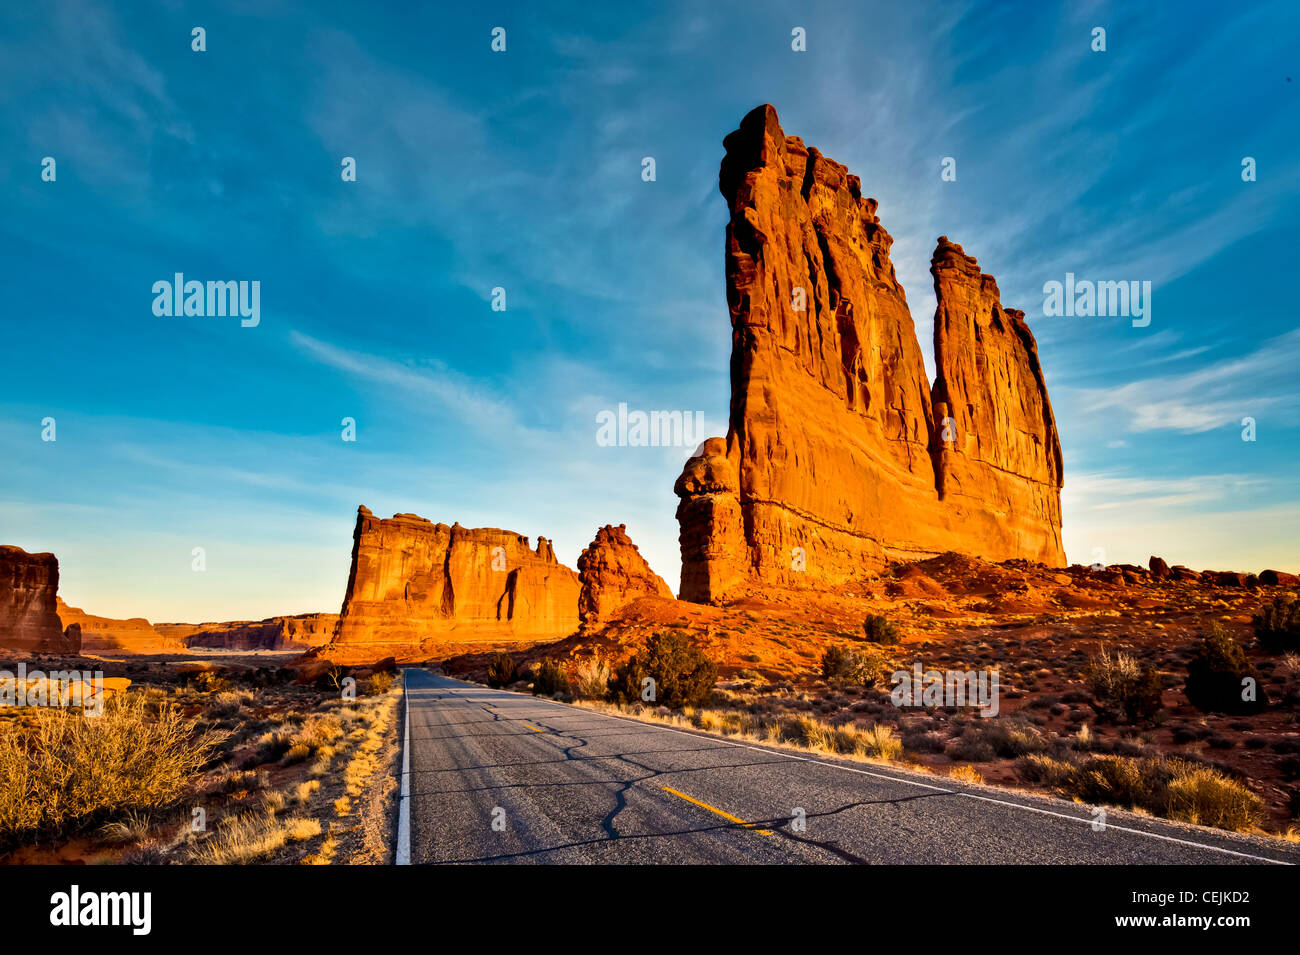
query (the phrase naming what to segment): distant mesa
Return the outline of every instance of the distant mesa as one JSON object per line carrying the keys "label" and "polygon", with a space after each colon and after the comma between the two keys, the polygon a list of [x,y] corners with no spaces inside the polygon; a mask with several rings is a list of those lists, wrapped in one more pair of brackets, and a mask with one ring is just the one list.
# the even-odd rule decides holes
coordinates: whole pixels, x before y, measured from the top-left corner
{"label": "distant mesa", "polygon": [[626,525],[621,524],[616,527],[608,524],[598,530],[592,542],[582,553],[577,562],[579,580],[581,585],[579,600],[579,617],[584,628],[596,627],[608,621],[626,606],[643,597],[674,600],[672,592],[664,580],[654,573],[626,532]]}
{"label": "distant mesa", "polygon": [[194,624],[156,624],[155,629],[187,647],[224,650],[232,652],[270,650],[305,650],[325,645],[334,638],[340,616],[333,613],[308,613],[290,616],[277,616],[258,621],[236,621]]}
{"label": "distant mesa", "polygon": [[686,464],[675,485],[682,563],[681,598],[701,602],[717,601],[754,584],[804,585],[841,583],[899,560],[917,560],[954,550],[994,561],[1022,558],[1063,567],[1060,492],[1063,480],[1060,444],[1032,333],[1021,312],[1001,307],[997,283],[959,246],[941,237],[930,264],[938,306],[933,327],[937,380],[929,383],[906,298],[889,257],[892,240],[876,216],[877,200],[863,197],[858,176],[782,130],[773,106],[760,106],[726,137],[718,185],[729,206],[725,275],[732,330],[730,419],[726,437],[711,438]]}
{"label": "distant mesa", "polygon": [[115,619],[89,614],[78,608],[68,606],[62,599],[57,598],[57,612],[64,626],[78,626],[82,635],[81,651],[85,653],[117,655],[130,654],[150,654],[170,652],[182,649],[182,643],[161,632],[145,618]]}
{"label": "distant mesa", "polygon": [[508,530],[437,524],[411,513],[380,520],[364,506],[358,508],[351,567],[336,639],[326,653],[364,647],[368,653],[384,650],[400,651],[447,642],[559,638],[575,632],[578,626],[579,581],[575,572],[557,561],[549,540],[540,537],[534,550],[527,537]]}
{"label": "distant mesa", "polygon": [[75,625],[65,628],[57,611],[57,594],[59,578],[58,560],[53,553],[29,553],[15,546],[0,545],[0,648],[36,653],[75,654],[81,652],[81,629]]}

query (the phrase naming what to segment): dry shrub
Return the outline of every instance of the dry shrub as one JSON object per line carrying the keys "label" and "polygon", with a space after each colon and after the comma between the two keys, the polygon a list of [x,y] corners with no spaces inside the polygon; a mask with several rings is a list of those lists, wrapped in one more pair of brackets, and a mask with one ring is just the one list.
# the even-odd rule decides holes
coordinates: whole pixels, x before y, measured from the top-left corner
{"label": "dry shrub", "polygon": [[213,750],[229,734],[210,730],[199,733],[196,720],[186,718],[172,705],[153,706],[136,693],[109,699],[101,716],[84,716],[79,710],[35,709],[30,733],[10,731],[0,735],[0,840],[30,839],[34,835],[46,835],[83,827],[124,812],[159,809],[175,801],[198,776]]}
{"label": "dry shrub", "polygon": [[238,865],[256,862],[284,846],[288,836],[286,829],[269,809],[246,813],[226,819],[222,823],[219,831],[202,843],[195,854],[194,861],[199,864],[220,865]]}
{"label": "dry shrub", "polygon": [[1091,660],[1084,674],[1085,680],[1094,697],[1099,715],[1115,718],[1122,714],[1130,723],[1153,718],[1160,709],[1163,689],[1159,673],[1151,668],[1143,668],[1133,656],[1122,651],[1112,655],[1104,645]]}
{"label": "dry shrub", "polygon": [[1016,765],[1023,778],[1057,789],[1061,794],[1090,803],[1115,805],[1145,811],[1167,818],[1234,831],[1247,831],[1257,827],[1263,817],[1263,802],[1243,784],[1210,767],[1173,758],[1090,757],[1077,762],[1032,754],[1021,759]]}
{"label": "dry shrub", "polygon": [[1208,767],[1178,762],[1168,786],[1168,818],[1196,824],[1237,831],[1245,830],[1257,826],[1263,816],[1263,806],[1260,799],[1243,785]]}
{"label": "dry shrub", "polygon": [[210,718],[219,719],[237,716],[242,712],[244,705],[252,699],[253,695],[249,690],[231,690],[217,693],[212,702],[206,707],[206,715]]}
{"label": "dry shrub", "polygon": [[384,671],[380,671],[371,675],[366,681],[364,688],[365,694],[373,696],[382,695],[388,692],[392,686],[394,681],[394,677],[391,673]]}
{"label": "dry shrub", "polygon": [[586,699],[604,699],[608,691],[611,672],[609,665],[605,661],[598,658],[581,661],[577,666],[574,687],[578,697]]}
{"label": "dry shrub", "polygon": [[319,820],[301,817],[295,817],[285,821],[284,826],[288,841],[299,842],[316,836],[321,833],[321,824]]}

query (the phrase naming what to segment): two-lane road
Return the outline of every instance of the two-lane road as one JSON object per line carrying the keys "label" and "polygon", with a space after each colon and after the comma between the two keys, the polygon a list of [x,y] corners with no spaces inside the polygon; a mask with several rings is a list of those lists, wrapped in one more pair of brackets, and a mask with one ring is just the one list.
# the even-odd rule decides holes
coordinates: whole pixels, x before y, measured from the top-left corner
{"label": "two-lane road", "polygon": [[492,690],[413,669],[406,671],[407,725],[399,862],[424,863],[513,862],[562,863],[842,863],[1157,863],[1218,864],[1300,860],[1300,846],[1169,823],[1112,810],[1098,832],[1088,806],[955,783],[910,771],[799,754],[630,720],[509,692]]}

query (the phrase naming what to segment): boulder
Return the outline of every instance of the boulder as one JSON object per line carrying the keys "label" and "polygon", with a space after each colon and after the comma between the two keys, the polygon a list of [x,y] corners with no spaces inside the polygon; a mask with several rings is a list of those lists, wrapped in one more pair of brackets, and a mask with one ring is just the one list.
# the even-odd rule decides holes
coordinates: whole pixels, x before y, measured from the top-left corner
{"label": "boulder", "polygon": [[1292,587],[1300,585],[1300,576],[1285,572],[1270,569],[1262,571],[1259,575],[1259,579],[1260,583],[1270,586],[1283,586]]}

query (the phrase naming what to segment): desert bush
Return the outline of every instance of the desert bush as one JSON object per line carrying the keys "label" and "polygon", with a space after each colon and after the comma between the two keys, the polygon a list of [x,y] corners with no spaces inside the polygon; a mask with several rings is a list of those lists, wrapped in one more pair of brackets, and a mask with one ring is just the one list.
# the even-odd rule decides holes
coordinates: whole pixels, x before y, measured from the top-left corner
{"label": "desert bush", "polygon": [[291,745],[282,758],[283,765],[290,765],[305,761],[311,755],[312,751],[311,747],[305,743],[298,742]]}
{"label": "desert bush", "polygon": [[955,781],[961,782],[978,784],[983,783],[983,778],[979,771],[972,766],[968,765],[962,765],[953,768],[947,773],[947,777]]}
{"label": "desert bush", "polygon": [[611,672],[608,663],[598,658],[594,658],[580,662],[576,669],[575,687],[577,696],[586,699],[604,699],[608,692]]}
{"label": "desert bush", "polygon": [[[1207,631],[1189,663],[1185,691],[1190,702],[1199,709],[1209,712],[1246,713],[1259,711],[1268,704],[1258,673],[1250,665],[1240,645],[1218,624],[1214,624]],[[1243,699],[1245,680],[1253,680],[1255,699]]]}
{"label": "desert bush", "polygon": [[1293,705],[1300,701],[1300,654],[1294,653],[1287,653],[1283,659],[1283,685],[1282,692],[1286,702]]}
{"label": "desert bush", "polygon": [[210,718],[218,719],[236,716],[240,714],[245,704],[251,700],[253,696],[252,692],[247,690],[235,690],[233,691],[223,691],[216,694],[212,703],[207,706],[204,714]]}
{"label": "desert bush", "polygon": [[901,635],[894,624],[882,615],[870,614],[865,618],[863,625],[865,639],[869,642],[888,645],[897,644],[901,639]]}
{"label": "desert bush", "polygon": [[974,727],[968,727],[960,736],[949,743],[945,750],[950,759],[973,762],[987,762],[996,758],[997,752],[981,731]]}
{"label": "desert bush", "polygon": [[191,681],[192,686],[200,692],[211,693],[219,693],[229,690],[230,682],[226,677],[214,670],[203,670],[194,675]]}
{"label": "desert bush", "polygon": [[896,734],[893,727],[885,724],[875,724],[857,732],[859,733],[857,741],[860,747],[861,754],[871,757],[883,759],[898,759],[903,754],[903,744]]}
{"label": "desert bush", "polygon": [[1282,653],[1300,650],[1300,600],[1295,593],[1284,593],[1276,596],[1271,602],[1263,604],[1253,618],[1257,645],[1267,653]]}
{"label": "desert bush", "polygon": [[660,631],[649,637],[644,651],[633,655],[619,667],[610,685],[610,697],[618,702],[641,702],[643,680],[652,678],[654,691],[653,702],[673,708],[702,704],[709,699],[717,679],[717,664],[690,642],[686,634],[678,631]]}
{"label": "desert bush", "polygon": [[378,671],[368,677],[364,685],[364,694],[372,696],[381,695],[388,692],[392,686],[394,681],[393,674],[385,671]]}
{"label": "desert bush", "polygon": [[268,786],[269,782],[265,773],[250,769],[228,769],[216,778],[212,785],[214,791],[227,794],[240,791],[249,792],[263,790]]}
{"label": "desert bush", "polygon": [[507,653],[499,652],[492,659],[489,665],[487,677],[488,685],[494,688],[504,688],[516,680],[516,667],[513,658]]}
{"label": "desert bush", "polygon": [[1028,754],[1041,752],[1047,748],[1047,742],[1036,727],[1024,720],[1014,717],[991,718],[975,725],[977,733],[982,731],[983,739],[992,747],[997,756],[1004,758],[1020,757]]}
{"label": "desert bush", "polygon": [[882,652],[869,648],[856,648],[833,645],[824,650],[821,659],[821,673],[828,682],[841,682],[864,686],[870,686],[881,680],[886,668],[886,661]]}
{"label": "desert bush", "polygon": [[1092,703],[1099,715],[1114,719],[1122,715],[1130,722],[1149,720],[1158,713],[1161,705],[1163,688],[1159,674],[1154,668],[1143,668],[1134,657],[1122,651],[1113,655],[1103,646],[1096,656],[1092,657],[1084,673],[1084,678],[1093,696]]}
{"label": "desert bush", "polygon": [[562,667],[554,659],[546,658],[539,665],[533,683],[532,692],[536,695],[550,695],[569,692],[569,681]]}
{"label": "desert bush", "polygon": [[1020,776],[1028,781],[1053,787],[1062,786],[1068,782],[1076,768],[1072,763],[1043,754],[1029,754],[1017,760],[1016,768]]}
{"label": "desert bush", "polygon": [[306,719],[300,728],[291,738],[291,745],[304,745],[314,751],[332,742],[342,736],[344,731],[340,721],[337,717],[330,715],[318,715]]}
{"label": "desert bush", "polygon": [[155,707],[134,693],[110,699],[98,718],[46,707],[33,710],[31,731],[25,733],[12,729],[0,736],[0,840],[8,841],[81,828],[124,813],[162,808],[174,802],[197,777],[214,749],[226,738],[226,732],[198,730],[196,720],[185,717],[171,705]]}
{"label": "desert bush", "polygon": [[295,817],[285,821],[284,828],[288,840],[296,842],[305,840],[319,835],[322,830],[320,820],[303,817]]}
{"label": "desert bush", "polygon": [[216,865],[241,865],[259,861],[282,847],[288,839],[288,832],[271,811],[267,810],[243,813],[223,821],[219,830],[199,846],[194,861],[199,864]]}
{"label": "desert bush", "polygon": [[1017,768],[1023,779],[1052,787],[1063,795],[1094,804],[1106,804],[1142,810],[1170,819],[1235,831],[1251,830],[1263,819],[1263,802],[1243,784],[1210,767],[1178,759],[1144,757],[1096,756],[1076,761],[1032,753],[1017,761]]}
{"label": "desert bush", "polygon": [[1169,818],[1190,823],[1237,831],[1244,830],[1257,826],[1263,815],[1263,805],[1260,799],[1242,784],[1208,767],[1178,762],[1168,786],[1167,811]]}

